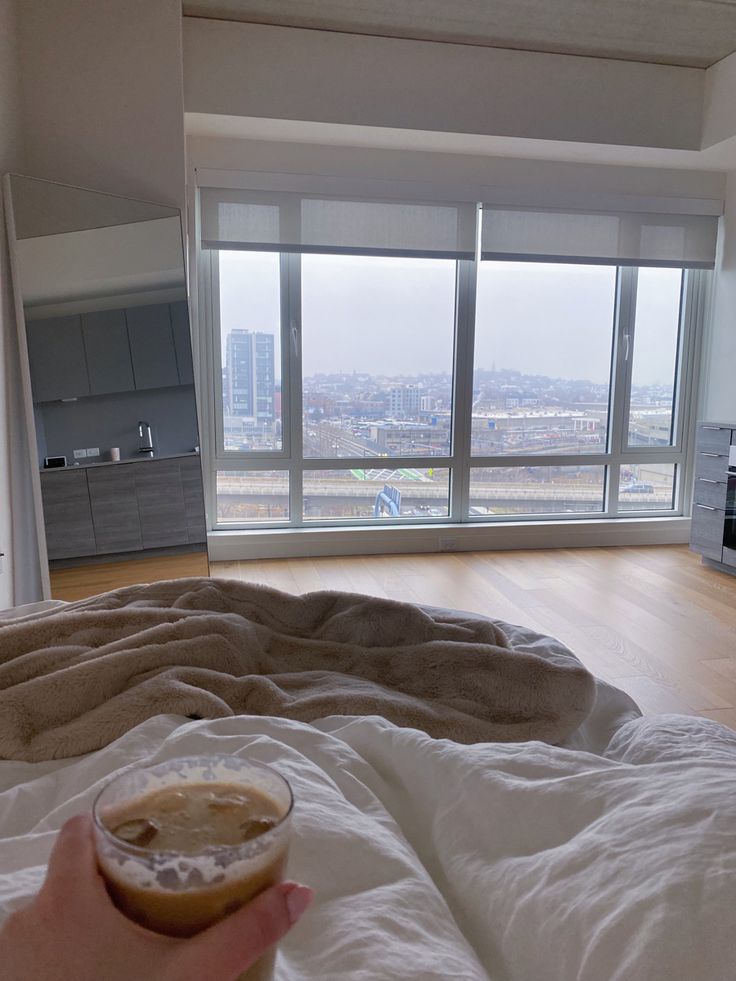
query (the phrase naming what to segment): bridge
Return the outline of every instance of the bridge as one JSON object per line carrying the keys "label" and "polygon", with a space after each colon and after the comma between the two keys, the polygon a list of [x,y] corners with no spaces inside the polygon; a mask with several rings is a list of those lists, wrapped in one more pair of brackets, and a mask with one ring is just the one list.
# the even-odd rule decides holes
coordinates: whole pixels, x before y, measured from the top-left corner
{"label": "bridge", "polygon": [[[518,483],[499,484],[473,483],[470,506],[486,509],[489,514],[589,512],[600,512],[602,504],[601,486],[565,481],[540,484]],[[377,498],[384,493],[384,485],[388,482],[383,471],[378,479],[342,479],[331,476],[310,480],[309,471],[305,471],[304,499],[306,512],[345,512],[343,516],[372,516]],[[218,481],[218,508],[223,520],[234,520],[239,510],[261,505],[282,509],[288,508],[288,487],[285,479],[276,483],[272,480],[257,478],[249,482],[246,490],[240,480],[221,476]],[[401,490],[401,514],[414,514],[447,515],[449,489],[446,481],[404,479],[389,482]],[[665,510],[672,507],[672,493],[670,489],[656,489],[652,492],[623,495],[627,510]]]}

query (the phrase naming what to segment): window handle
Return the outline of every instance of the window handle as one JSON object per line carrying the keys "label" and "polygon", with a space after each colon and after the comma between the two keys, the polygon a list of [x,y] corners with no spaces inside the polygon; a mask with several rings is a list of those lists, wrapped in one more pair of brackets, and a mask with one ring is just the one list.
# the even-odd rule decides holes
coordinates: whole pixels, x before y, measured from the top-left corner
{"label": "window handle", "polygon": [[624,361],[628,362],[630,354],[630,335],[628,332],[624,332],[623,336],[624,344]]}
{"label": "window handle", "polygon": [[297,358],[299,355],[299,331],[295,320],[292,320],[290,326],[293,355]]}

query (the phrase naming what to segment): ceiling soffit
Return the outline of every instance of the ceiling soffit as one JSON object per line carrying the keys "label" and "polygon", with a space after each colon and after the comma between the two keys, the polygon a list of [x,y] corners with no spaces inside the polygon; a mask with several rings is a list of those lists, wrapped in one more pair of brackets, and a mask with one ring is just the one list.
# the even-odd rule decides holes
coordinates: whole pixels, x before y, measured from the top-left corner
{"label": "ceiling soffit", "polygon": [[736,0],[545,0],[411,0],[222,0],[183,0],[184,15],[256,23],[556,53],[638,61],[699,68],[707,68],[736,50]]}

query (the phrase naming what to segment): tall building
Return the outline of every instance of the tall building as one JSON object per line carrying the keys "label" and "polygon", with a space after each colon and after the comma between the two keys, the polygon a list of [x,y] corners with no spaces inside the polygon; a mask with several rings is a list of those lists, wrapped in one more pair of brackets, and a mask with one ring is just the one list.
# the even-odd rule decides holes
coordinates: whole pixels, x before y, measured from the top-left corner
{"label": "tall building", "polygon": [[394,387],[389,390],[389,412],[392,417],[415,417],[419,414],[421,393],[421,386],[409,384],[398,387]]}
{"label": "tall building", "polygon": [[269,421],[274,418],[275,379],[274,362],[274,338],[272,334],[235,329],[228,334],[226,348],[226,363],[224,375],[225,393],[225,405],[230,415],[254,418],[258,420]]}

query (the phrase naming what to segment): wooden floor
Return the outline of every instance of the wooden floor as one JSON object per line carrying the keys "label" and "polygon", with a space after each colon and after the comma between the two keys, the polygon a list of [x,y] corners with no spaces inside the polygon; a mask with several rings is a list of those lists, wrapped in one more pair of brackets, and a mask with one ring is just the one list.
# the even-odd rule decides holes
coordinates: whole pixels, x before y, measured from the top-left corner
{"label": "wooden floor", "polygon": [[165,555],[112,562],[98,563],[51,571],[51,594],[54,599],[72,601],[125,586],[171,579],[208,575],[208,563],[206,551],[173,555]]}
{"label": "wooden floor", "polygon": [[627,691],[646,713],[674,712],[707,716],[736,729],[736,578],[708,568],[685,546],[585,549],[291,559],[211,563],[211,575],[264,583],[293,594],[322,589],[338,589],[473,611],[530,627],[558,638],[571,648],[593,673]]}

